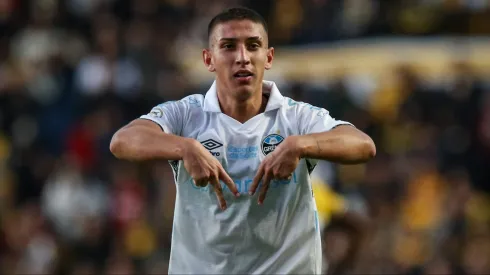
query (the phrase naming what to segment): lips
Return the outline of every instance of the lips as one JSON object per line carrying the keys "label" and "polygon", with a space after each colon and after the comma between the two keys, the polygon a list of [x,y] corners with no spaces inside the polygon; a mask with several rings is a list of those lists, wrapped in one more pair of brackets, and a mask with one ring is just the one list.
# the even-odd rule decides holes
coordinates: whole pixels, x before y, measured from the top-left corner
{"label": "lips", "polygon": [[240,70],[233,75],[240,85],[241,84],[245,84],[245,85],[250,83],[252,79],[253,75],[253,73],[247,70]]}
{"label": "lips", "polygon": [[253,76],[253,73],[247,70],[241,70],[237,72],[234,75],[234,77],[240,78],[243,77],[248,77]]}

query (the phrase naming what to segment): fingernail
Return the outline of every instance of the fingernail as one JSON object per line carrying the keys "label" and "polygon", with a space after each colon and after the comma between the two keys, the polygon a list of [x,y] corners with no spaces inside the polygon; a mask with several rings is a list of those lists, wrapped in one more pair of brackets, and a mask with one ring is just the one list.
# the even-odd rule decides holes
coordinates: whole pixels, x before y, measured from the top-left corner
{"label": "fingernail", "polygon": [[262,205],[264,203],[262,201],[258,201],[258,205]]}
{"label": "fingernail", "polygon": [[251,196],[253,195],[253,192],[251,191],[250,190],[248,194]]}
{"label": "fingernail", "polygon": [[235,194],[236,197],[240,197],[240,193],[238,192],[236,193]]}

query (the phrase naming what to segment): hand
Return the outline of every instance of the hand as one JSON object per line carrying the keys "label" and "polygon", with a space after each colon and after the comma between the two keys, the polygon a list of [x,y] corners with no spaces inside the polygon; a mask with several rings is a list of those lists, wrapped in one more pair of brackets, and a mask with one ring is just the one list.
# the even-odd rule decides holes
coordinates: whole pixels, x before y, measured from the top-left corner
{"label": "hand", "polygon": [[300,156],[299,141],[297,136],[289,136],[271,153],[263,160],[258,169],[257,173],[249,190],[249,195],[254,195],[261,179],[263,180],[258,200],[258,204],[262,204],[264,200],[272,179],[276,179],[281,180],[290,179],[299,162]]}
{"label": "hand", "polygon": [[223,195],[223,191],[219,180],[222,180],[228,187],[231,192],[237,197],[240,195],[232,179],[226,172],[219,161],[215,158],[198,142],[194,140],[190,140],[189,144],[183,154],[183,158],[184,166],[192,178],[196,186],[204,187],[210,184],[214,189],[219,205],[222,210],[225,210],[227,206]]}

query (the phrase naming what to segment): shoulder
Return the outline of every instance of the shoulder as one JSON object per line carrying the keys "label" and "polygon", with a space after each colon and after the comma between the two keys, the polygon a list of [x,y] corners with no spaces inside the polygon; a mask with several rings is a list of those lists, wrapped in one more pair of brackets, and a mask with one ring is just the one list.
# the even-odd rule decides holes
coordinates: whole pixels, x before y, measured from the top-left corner
{"label": "shoulder", "polygon": [[190,107],[197,108],[202,108],[204,101],[204,95],[200,94],[192,94],[181,99],[180,101]]}
{"label": "shoulder", "polygon": [[299,116],[305,115],[310,116],[310,115],[314,115],[322,117],[329,114],[328,110],[324,109],[325,108],[318,107],[306,102],[298,101],[286,96],[284,96],[283,99],[283,103],[282,107],[285,112],[288,113],[292,113]]}
{"label": "shoulder", "polygon": [[204,96],[200,94],[193,94],[185,97],[179,100],[166,101],[156,106],[157,107],[161,108],[166,107],[175,107],[194,108],[198,108],[203,106],[204,98]]}
{"label": "shoulder", "polygon": [[154,117],[159,118],[163,117],[164,115],[168,116],[179,117],[188,117],[189,113],[199,112],[202,111],[203,102],[204,96],[199,94],[194,94],[185,97],[179,100],[172,100],[163,102],[153,107],[147,115]]}

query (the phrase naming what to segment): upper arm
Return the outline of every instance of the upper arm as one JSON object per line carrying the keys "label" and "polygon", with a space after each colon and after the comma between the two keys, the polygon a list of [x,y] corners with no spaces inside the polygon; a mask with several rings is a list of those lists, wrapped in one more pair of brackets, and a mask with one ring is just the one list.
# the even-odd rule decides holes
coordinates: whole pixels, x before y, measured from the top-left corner
{"label": "upper arm", "polygon": [[157,125],[162,130],[166,133],[177,135],[181,135],[185,119],[187,112],[187,107],[184,101],[180,100],[181,101],[170,101],[156,106],[152,108],[148,114],[143,115],[138,119],[138,123],[142,123],[146,120],[146,125],[150,125],[147,123],[152,123]]}
{"label": "upper arm", "polygon": [[338,125],[330,130],[333,132],[334,130],[336,134],[341,134],[345,135],[354,136],[360,139],[363,139],[370,142],[372,141],[370,137],[365,133],[357,128],[351,126],[353,125],[349,124],[345,124],[347,125],[342,124]]}
{"label": "upper arm", "polygon": [[128,129],[136,127],[145,127],[145,128],[154,130],[158,131],[162,131],[163,129],[159,124],[151,120],[146,119],[142,118],[137,118],[129,123],[123,128]]}
{"label": "upper arm", "polygon": [[[304,135],[315,133],[319,133],[329,131],[342,125],[354,126],[350,123],[345,121],[339,120],[334,119],[329,113],[326,109],[314,106],[310,104],[301,102],[297,102],[294,106],[296,108],[296,112],[299,134]],[[306,161],[308,172],[311,173],[319,160],[307,158]]]}
{"label": "upper arm", "polygon": [[326,109],[314,106],[310,104],[306,103],[298,103],[296,107],[298,116],[298,124],[301,136],[302,135],[314,133],[318,133],[328,131],[333,129],[340,125],[346,125],[353,126],[350,122],[334,119]]}

